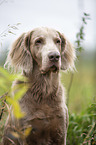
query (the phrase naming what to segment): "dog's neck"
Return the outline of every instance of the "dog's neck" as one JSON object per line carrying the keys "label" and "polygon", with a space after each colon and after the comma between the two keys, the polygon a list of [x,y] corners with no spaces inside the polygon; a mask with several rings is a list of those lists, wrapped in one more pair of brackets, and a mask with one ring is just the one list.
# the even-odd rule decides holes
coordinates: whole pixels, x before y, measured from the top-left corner
{"label": "dog's neck", "polygon": [[46,93],[49,94],[53,92],[53,90],[56,91],[58,90],[59,84],[59,72],[47,72],[46,74],[42,74],[39,67],[38,68],[38,64],[35,62],[34,61],[35,65],[32,66],[34,66],[32,72],[28,73],[30,74],[26,73],[25,72],[25,76],[28,77],[30,85],[31,85],[31,88],[35,86],[33,85],[39,86],[37,87],[42,88],[42,90],[41,91]]}

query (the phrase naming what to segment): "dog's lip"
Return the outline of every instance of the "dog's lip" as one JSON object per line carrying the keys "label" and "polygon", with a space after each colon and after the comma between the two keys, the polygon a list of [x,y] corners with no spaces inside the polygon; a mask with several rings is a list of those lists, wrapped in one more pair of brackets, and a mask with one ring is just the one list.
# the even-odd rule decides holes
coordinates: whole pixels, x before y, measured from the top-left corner
{"label": "dog's lip", "polygon": [[52,71],[58,70],[58,67],[56,65],[52,65],[50,68],[51,72]]}
{"label": "dog's lip", "polygon": [[58,66],[53,64],[54,65],[52,65],[48,67],[46,68],[48,69],[43,70],[42,68],[41,73],[44,74],[45,74],[49,72],[54,72],[54,73],[58,71],[59,71],[59,67]]}

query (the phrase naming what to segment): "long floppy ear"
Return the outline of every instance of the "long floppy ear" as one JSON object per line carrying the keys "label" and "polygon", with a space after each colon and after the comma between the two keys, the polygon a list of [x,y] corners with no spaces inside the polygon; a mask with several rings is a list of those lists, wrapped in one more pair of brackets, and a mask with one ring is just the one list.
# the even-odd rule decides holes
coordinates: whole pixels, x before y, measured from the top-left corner
{"label": "long floppy ear", "polygon": [[76,57],[75,52],[75,50],[71,44],[64,36],[64,35],[59,33],[61,40],[61,69],[64,70],[71,69],[72,71],[75,67],[74,62]]}
{"label": "long floppy ear", "polygon": [[15,69],[16,70],[17,70],[21,68],[21,69],[27,71],[28,73],[31,69],[32,71],[33,65],[33,61],[32,56],[30,52],[30,43],[32,32],[33,31],[27,33],[23,33],[13,44],[11,50],[10,50],[7,58],[7,62],[9,62],[11,66],[12,65]]}

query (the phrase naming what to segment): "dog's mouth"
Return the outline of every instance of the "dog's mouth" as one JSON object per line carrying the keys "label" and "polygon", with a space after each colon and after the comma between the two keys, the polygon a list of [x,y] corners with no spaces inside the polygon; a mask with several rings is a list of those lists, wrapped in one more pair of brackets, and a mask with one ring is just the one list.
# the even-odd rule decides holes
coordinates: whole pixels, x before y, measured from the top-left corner
{"label": "dog's mouth", "polygon": [[43,70],[42,68],[41,72],[42,74],[46,74],[51,72],[55,73],[59,71],[59,67],[56,65],[54,64],[50,66]]}
{"label": "dog's mouth", "polygon": [[56,65],[52,65],[50,68],[50,71],[55,72],[59,70],[59,69]]}

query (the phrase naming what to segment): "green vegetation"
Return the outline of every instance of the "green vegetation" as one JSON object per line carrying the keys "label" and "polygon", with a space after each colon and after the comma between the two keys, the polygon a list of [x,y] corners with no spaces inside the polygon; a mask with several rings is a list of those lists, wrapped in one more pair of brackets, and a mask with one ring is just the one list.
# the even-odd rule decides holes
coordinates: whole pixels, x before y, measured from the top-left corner
{"label": "green vegetation", "polygon": [[[74,72],[73,77],[72,85],[70,90],[69,97],[68,107],[69,109],[69,123],[67,141],[67,145],[89,145],[96,145],[96,84],[94,76],[95,76],[95,63],[93,55],[95,53],[90,52],[88,53],[86,52],[80,59],[77,65],[77,71]],[[66,73],[66,74],[62,72],[61,75],[61,79],[62,81],[67,91],[70,83],[71,74],[70,72]],[[87,58],[85,61],[85,56],[87,53]]]}
{"label": "green vegetation", "polygon": [[[67,101],[69,112],[69,124],[67,140],[67,144],[70,145],[83,145],[81,144],[90,145],[96,145],[96,88],[95,75],[96,77],[95,70],[95,64],[94,51],[93,53],[91,52],[87,53],[86,51],[83,51],[81,55],[82,48],[81,44],[84,39],[84,28],[87,23],[85,19],[89,19],[89,15],[85,13],[84,12],[84,16],[82,18],[82,25],[79,32],[77,33],[76,38],[75,45],[76,43],[76,49],[78,53],[77,56],[80,52],[81,56],[81,58],[79,55],[79,60],[77,61],[76,66],[77,71],[73,72],[75,73],[69,72],[65,73],[61,72],[61,79],[62,83],[66,89]],[[26,90],[22,85],[22,90],[15,95],[13,100],[10,96],[12,91],[11,87],[12,83],[15,79],[19,77],[20,80],[25,79],[20,76],[11,74],[10,74],[6,71],[4,71],[1,67],[0,72],[0,107],[0,143],[2,138],[4,126],[6,119],[7,116],[9,112],[9,104],[12,104],[14,108],[14,113],[17,118],[22,117],[22,113],[19,107],[18,101],[24,93]],[[26,131],[25,135],[28,135],[30,131],[29,127]],[[2,61],[0,65],[4,65]]]}
{"label": "green vegetation", "polygon": [[67,143],[69,145],[84,145],[82,144],[89,145],[96,145],[96,103],[94,103],[88,107],[85,112],[83,112],[78,115],[74,114],[75,113],[69,114],[69,123],[70,121],[68,130]]}
{"label": "green vegetation", "polygon": [[[95,72],[94,67],[94,63],[96,63],[92,61],[89,65],[89,62],[87,65],[87,62],[83,61],[81,64],[79,61],[79,63],[76,67],[77,70],[75,71],[73,75],[74,75],[71,88],[70,90],[68,106],[69,108],[69,110],[72,114],[72,112],[79,113],[82,111],[84,111],[93,101],[94,103],[95,96],[96,98],[95,89],[96,83],[94,79]],[[65,73],[62,72],[61,78],[62,82],[64,85],[66,89],[67,92],[69,85],[71,76],[71,72]],[[88,61],[87,59],[86,61]]]}
{"label": "green vegetation", "polygon": [[[81,57],[80,58],[80,59],[76,65],[77,71],[74,72],[74,75],[71,88],[70,90],[69,97],[68,107],[69,109],[69,123],[67,140],[67,144],[70,145],[75,145],[90,144],[95,145],[96,143],[96,102],[95,89],[96,83],[94,80],[94,61],[91,59],[93,55],[92,53],[92,56],[89,52],[90,57],[85,61],[85,56]],[[11,91],[11,85],[15,78],[18,78],[18,75],[16,75],[10,74],[2,69],[0,69],[0,96],[1,96],[9,90],[10,93]],[[16,99],[11,102],[7,99],[7,102],[5,102],[5,97],[1,98],[0,101],[1,110],[0,111],[0,116],[2,112],[3,107],[4,108],[3,113],[0,120],[0,141],[2,138],[4,126],[8,112],[9,106],[8,104],[10,103],[14,105],[14,101],[16,101],[15,106],[16,110],[18,108],[16,104],[18,104],[18,101],[17,101],[21,95],[17,94]],[[65,73],[61,72],[61,80],[65,87],[67,92],[69,86],[70,78],[72,73],[70,72]],[[22,79],[20,76],[19,77],[19,79]],[[21,93],[22,95],[22,90]],[[18,112],[17,115],[18,117]]]}

